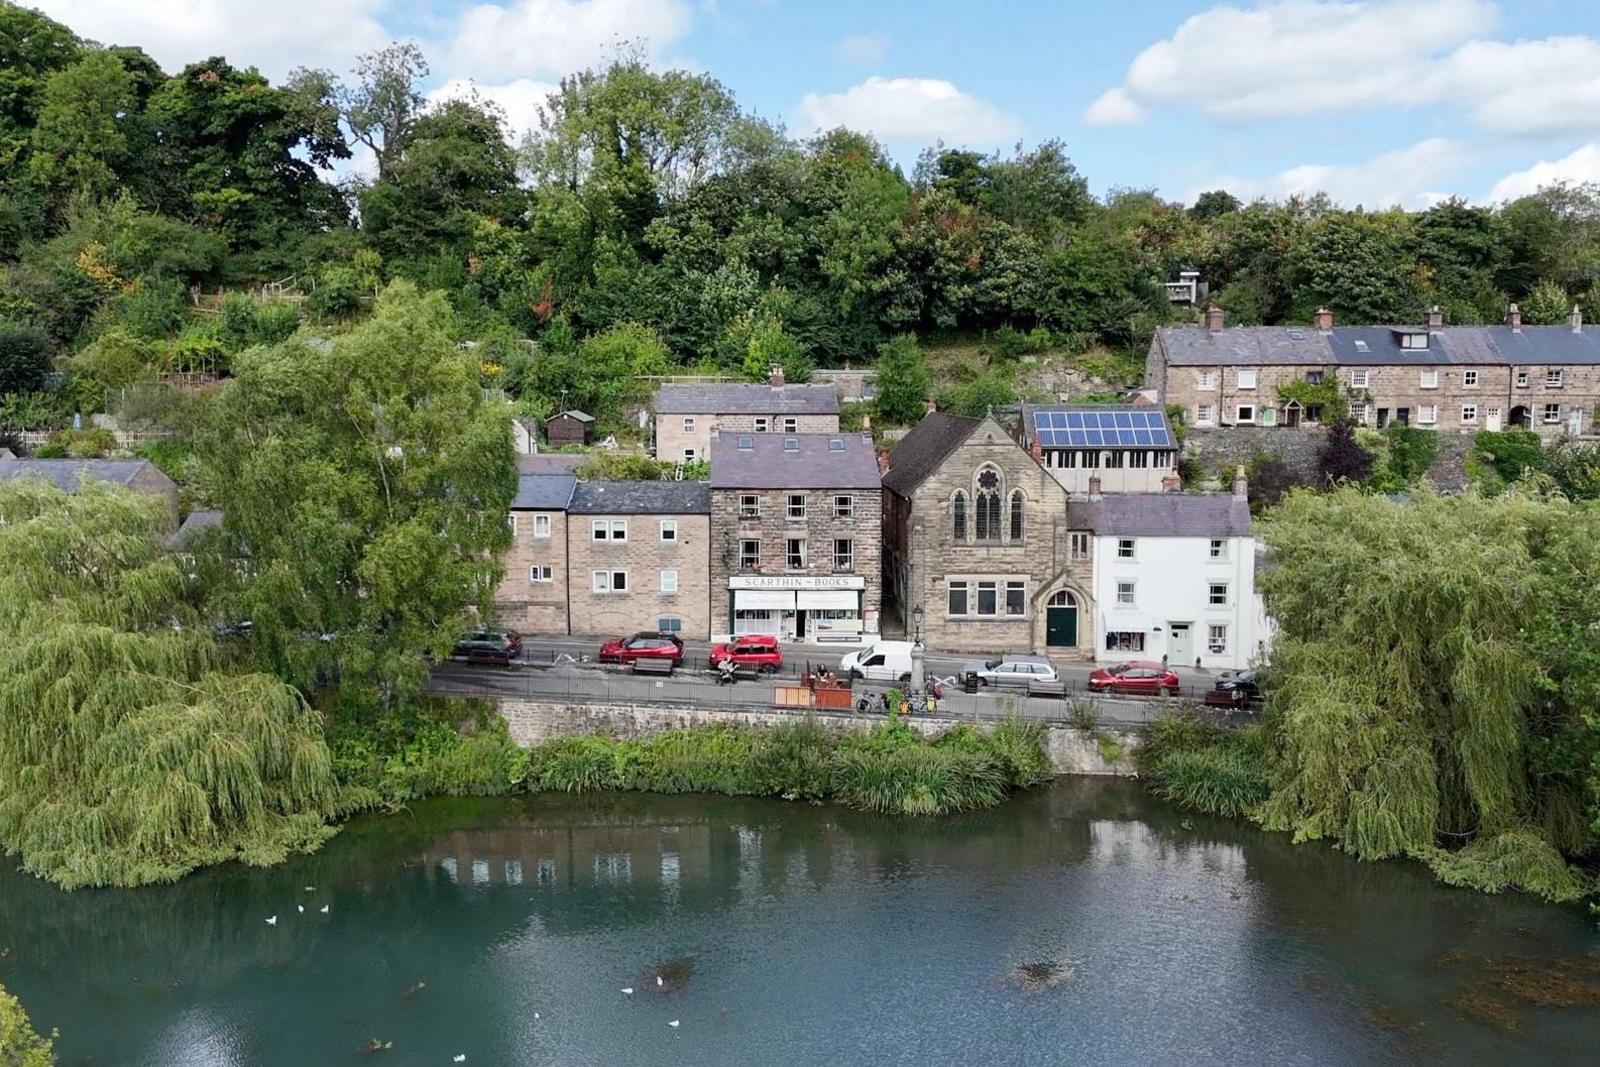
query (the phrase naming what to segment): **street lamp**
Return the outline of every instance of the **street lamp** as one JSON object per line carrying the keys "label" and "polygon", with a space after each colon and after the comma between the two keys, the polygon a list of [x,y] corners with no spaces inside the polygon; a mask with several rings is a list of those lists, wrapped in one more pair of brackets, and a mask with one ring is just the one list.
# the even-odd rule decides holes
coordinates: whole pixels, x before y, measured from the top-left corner
{"label": "street lamp", "polygon": [[922,641],[922,629],[924,618],[924,610],[922,606],[918,605],[912,610],[913,636],[913,642],[920,645]]}
{"label": "street lamp", "polygon": [[925,687],[925,677],[924,650],[922,644],[922,626],[924,615],[923,607],[920,604],[912,610],[913,634],[913,641],[910,651],[911,668],[910,693],[922,694]]}

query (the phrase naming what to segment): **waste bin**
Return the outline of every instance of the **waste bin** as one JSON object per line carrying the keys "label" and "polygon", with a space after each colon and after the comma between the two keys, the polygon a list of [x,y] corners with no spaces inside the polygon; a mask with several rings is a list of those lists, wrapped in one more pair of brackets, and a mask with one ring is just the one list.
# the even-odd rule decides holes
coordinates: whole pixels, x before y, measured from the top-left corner
{"label": "waste bin", "polygon": [[979,692],[980,684],[978,673],[975,671],[969,670],[964,673],[963,680],[963,690],[968,693],[975,693]]}

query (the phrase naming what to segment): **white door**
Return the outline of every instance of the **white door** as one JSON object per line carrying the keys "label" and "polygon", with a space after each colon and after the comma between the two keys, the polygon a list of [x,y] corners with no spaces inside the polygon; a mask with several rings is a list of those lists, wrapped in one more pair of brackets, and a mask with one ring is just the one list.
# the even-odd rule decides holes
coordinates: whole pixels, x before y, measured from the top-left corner
{"label": "white door", "polygon": [[1491,432],[1499,432],[1501,429],[1501,409],[1498,407],[1490,407],[1486,409],[1486,429]]}
{"label": "white door", "polygon": [[1191,665],[1194,657],[1192,625],[1186,622],[1178,623],[1169,623],[1169,640],[1168,645],[1169,653],[1169,665],[1174,667]]}
{"label": "white door", "polygon": [[1573,436],[1579,436],[1582,432],[1583,414],[1581,408],[1574,407],[1569,416],[1568,432]]}

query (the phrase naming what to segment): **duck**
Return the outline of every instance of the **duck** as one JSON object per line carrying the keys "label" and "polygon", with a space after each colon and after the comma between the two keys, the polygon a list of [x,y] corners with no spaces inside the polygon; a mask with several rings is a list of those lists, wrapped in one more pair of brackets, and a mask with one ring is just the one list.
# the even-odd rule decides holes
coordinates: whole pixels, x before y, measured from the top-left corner
{"label": "duck", "polygon": [[274,915],[265,919],[266,924],[272,926],[276,926],[278,919],[277,915]]}

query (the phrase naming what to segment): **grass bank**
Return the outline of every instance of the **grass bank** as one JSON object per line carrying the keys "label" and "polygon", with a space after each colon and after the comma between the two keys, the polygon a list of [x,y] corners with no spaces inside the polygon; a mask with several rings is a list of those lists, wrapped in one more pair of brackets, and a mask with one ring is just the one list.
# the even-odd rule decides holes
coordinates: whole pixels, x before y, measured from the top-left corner
{"label": "grass bank", "polygon": [[1038,725],[1003,721],[984,733],[962,725],[927,739],[893,718],[869,730],[837,734],[808,719],[772,729],[731,726],[697,727],[633,739],[587,736],[556,739],[524,749],[511,740],[503,720],[489,708],[447,703],[421,706],[404,718],[379,725],[336,721],[329,731],[336,771],[341,780],[363,791],[374,805],[395,806],[428,795],[499,795],[528,792],[627,791],[765,796],[842,804],[856,809],[889,814],[933,816],[992,807],[1011,791],[1048,781],[1053,775]]}

